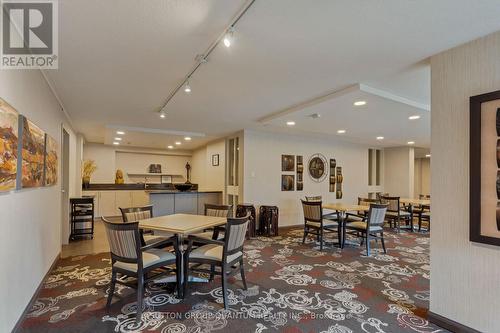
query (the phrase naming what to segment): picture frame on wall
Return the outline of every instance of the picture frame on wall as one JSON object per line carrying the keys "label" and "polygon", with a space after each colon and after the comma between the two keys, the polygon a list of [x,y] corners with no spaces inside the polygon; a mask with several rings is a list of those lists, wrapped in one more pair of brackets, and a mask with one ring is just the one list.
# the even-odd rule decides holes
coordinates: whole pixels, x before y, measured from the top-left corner
{"label": "picture frame on wall", "polygon": [[16,182],[18,167],[18,147],[19,135],[18,131],[19,123],[19,113],[10,105],[7,102],[0,98],[0,142],[2,142],[2,148],[0,152],[0,192],[15,190],[16,188]]}
{"label": "picture frame on wall", "polygon": [[470,183],[470,201],[469,240],[473,242],[500,246],[500,156],[499,152],[500,128],[500,90],[476,96],[470,97],[470,173],[469,177]]}
{"label": "picture frame on wall", "polygon": [[291,172],[295,171],[295,155],[282,155],[282,171],[285,172]]}
{"label": "picture frame on wall", "polygon": [[295,179],[294,175],[282,175],[281,184],[281,191],[294,191],[294,187]]}
{"label": "picture frame on wall", "polygon": [[215,154],[213,155],[212,156],[212,166],[219,166],[219,154]]}

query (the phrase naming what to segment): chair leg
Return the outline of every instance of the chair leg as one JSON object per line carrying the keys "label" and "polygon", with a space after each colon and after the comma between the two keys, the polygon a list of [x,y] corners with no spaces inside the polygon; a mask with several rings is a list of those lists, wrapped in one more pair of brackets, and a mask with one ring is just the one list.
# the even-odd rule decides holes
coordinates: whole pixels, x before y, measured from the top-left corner
{"label": "chair leg", "polygon": [[319,240],[320,244],[320,251],[324,250],[323,249],[323,229],[320,229],[320,231],[318,235]]}
{"label": "chair leg", "polygon": [[244,269],[244,267],[243,258],[240,262],[240,273],[242,280],[244,288],[244,290],[247,290],[247,286],[245,274]]}
{"label": "chair leg", "polygon": [[106,307],[109,308],[111,304],[114,293],[116,282],[116,274],[118,274],[114,271],[113,270],[111,278],[109,291],[107,300],[107,304]]}
{"label": "chair leg", "polygon": [[422,220],[422,214],[419,214],[418,223],[418,231],[421,232]]}
{"label": "chair leg", "polygon": [[189,255],[185,255],[184,261],[184,265],[183,280],[184,278],[183,285],[183,296],[185,296],[187,292],[188,288],[189,278]]}
{"label": "chair leg", "polygon": [[366,232],[366,248],[367,256],[370,256],[370,243],[369,232]]}
{"label": "chair leg", "polygon": [[397,222],[397,233],[400,233],[400,221],[401,223],[400,218],[398,215]]}
{"label": "chair leg", "polygon": [[212,264],[210,269],[211,271],[209,279],[209,281],[213,281],[214,280],[215,270],[215,265]]}
{"label": "chair leg", "polygon": [[141,271],[137,279],[138,286],[137,291],[137,304],[136,321],[137,323],[141,321],[144,291],[144,276]]}
{"label": "chair leg", "polygon": [[222,272],[221,276],[222,284],[222,289],[223,299],[224,309],[227,309],[228,307],[227,294],[227,283],[226,268],[224,264],[222,266]]}
{"label": "chair leg", "polygon": [[381,241],[384,253],[385,254],[387,253],[384,240],[383,231],[381,234]]}
{"label": "chair leg", "polygon": [[305,244],[305,241],[308,234],[308,230],[305,226],[304,230],[304,234],[303,237],[302,244]]}

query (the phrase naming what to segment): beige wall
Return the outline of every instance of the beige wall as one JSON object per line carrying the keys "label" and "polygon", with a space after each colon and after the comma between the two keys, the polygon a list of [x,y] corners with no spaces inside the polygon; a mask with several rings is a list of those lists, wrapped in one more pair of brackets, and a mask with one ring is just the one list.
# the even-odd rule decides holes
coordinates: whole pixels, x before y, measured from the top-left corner
{"label": "beige wall", "polygon": [[[57,186],[21,190],[0,194],[0,219],[3,229],[0,235],[1,250],[0,255],[0,301],[0,332],[10,332],[22,313],[56,257],[61,252],[62,224],[67,228],[68,220],[62,222],[61,203],[61,174]],[[3,70],[0,76],[0,96],[56,140],[61,148],[61,126],[63,123],[70,136],[70,180],[74,180],[77,170],[76,137],[59,105],[39,71],[35,70]],[[70,181],[69,196],[78,195],[75,181]]]}
{"label": "beige wall", "polygon": [[476,244],[469,241],[469,96],[500,90],[500,31],[492,35],[442,53],[431,58],[432,114],[431,118],[432,130],[432,204],[433,210],[431,240],[431,291],[430,310],[433,312],[483,332],[498,332],[500,325],[500,317],[498,313],[500,306],[500,247]]}
{"label": "beige wall", "polygon": [[418,198],[420,194],[430,195],[430,180],[431,182],[430,175],[430,158],[416,158],[414,164],[414,198]]}
{"label": "beige wall", "polygon": [[392,148],[384,148],[384,182],[383,186],[384,192],[394,195],[404,197],[413,197],[414,191],[414,149],[407,147],[396,147]]}
{"label": "beige wall", "polygon": [[[317,139],[306,137],[244,130],[244,178],[243,201],[257,205],[277,205],[280,210],[279,226],[303,224],[303,215],[300,200],[305,196],[322,195],[325,202],[336,202],[357,203],[357,196],[366,196],[368,191],[368,147],[329,139]],[[322,153],[327,159],[336,158],[338,166],[343,166],[344,184],[344,198],[336,201],[335,194],[329,192],[328,178],[321,183],[312,181],[306,169],[309,158],[316,153]],[[281,161],[281,160],[281,154],[302,155],[304,159],[304,191],[281,192]]]}
{"label": "beige wall", "polygon": [[[225,191],[225,140],[218,140],[220,141],[213,142],[193,152],[192,159],[192,182],[199,184],[199,190],[216,190]],[[219,166],[212,166],[212,155],[219,154]]]}
{"label": "beige wall", "polygon": [[[186,174],[185,166],[188,161],[191,165],[191,152],[182,152],[170,153],[166,151],[146,149],[130,148],[126,147],[122,148],[117,148],[113,146],[93,143],[85,143],[83,150],[83,159],[93,159],[98,167],[91,180],[92,183],[114,183],[116,170],[121,169],[124,173],[126,183],[140,182],[144,182],[144,177],[129,177],[126,173],[143,173],[148,172],[149,164],[158,163],[162,165],[162,173],[174,174],[183,176],[174,178],[173,182],[184,182]],[[159,182],[159,178],[153,178],[151,177],[147,179],[149,183]]]}

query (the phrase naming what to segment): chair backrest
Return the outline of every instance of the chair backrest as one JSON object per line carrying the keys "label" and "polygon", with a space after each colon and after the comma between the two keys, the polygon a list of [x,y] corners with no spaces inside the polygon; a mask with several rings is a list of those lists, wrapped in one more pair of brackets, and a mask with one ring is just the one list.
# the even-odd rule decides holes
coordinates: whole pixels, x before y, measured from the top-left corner
{"label": "chair backrest", "polygon": [[304,221],[306,225],[309,222],[322,223],[322,201],[307,201],[301,200],[303,209],[304,217]]}
{"label": "chair backrest", "polygon": [[[377,199],[368,198],[358,197],[358,205],[366,206],[370,206],[370,204],[379,202],[377,200]],[[358,215],[364,215],[367,213],[364,211],[358,211]]]}
{"label": "chair backrest", "polygon": [[225,228],[226,229],[225,233],[224,254],[227,256],[238,252],[242,252],[248,226],[250,215],[239,218],[228,218]]}
{"label": "chair backrest", "polygon": [[392,212],[399,212],[400,210],[400,197],[382,196],[381,197],[381,204],[388,204],[387,211]]}
{"label": "chair backrest", "polygon": [[142,260],[141,249],[141,240],[138,225],[140,224],[137,222],[113,223],[104,218],[101,219],[104,223],[112,257],[115,260],[127,262],[137,262],[139,259]]}
{"label": "chair backrest", "polygon": [[225,217],[230,217],[232,206],[233,205],[221,205],[209,204],[205,204],[204,212],[206,216]]}
{"label": "chair backrest", "polygon": [[367,222],[369,227],[379,226],[383,226],[386,212],[387,212],[388,206],[387,204],[378,204],[372,203],[371,205],[370,203],[370,208],[368,214],[368,218]]}
{"label": "chair backrest", "polygon": [[382,196],[389,196],[389,193],[387,193],[377,192],[376,195],[376,199],[378,203],[380,203],[382,199],[381,200]]}
{"label": "chair backrest", "polygon": [[147,206],[135,207],[123,208],[119,208],[121,212],[122,216],[123,222],[133,222],[145,219],[152,218],[153,216],[153,208],[152,204]]}
{"label": "chair backrest", "polygon": [[430,199],[430,195],[419,194],[419,199],[423,200],[425,199],[429,200],[427,199]]}
{"label": "chair backrest", "polygon": [[305,196],[306,201],[320,201],[321,203],[322,199],[322,196]]}

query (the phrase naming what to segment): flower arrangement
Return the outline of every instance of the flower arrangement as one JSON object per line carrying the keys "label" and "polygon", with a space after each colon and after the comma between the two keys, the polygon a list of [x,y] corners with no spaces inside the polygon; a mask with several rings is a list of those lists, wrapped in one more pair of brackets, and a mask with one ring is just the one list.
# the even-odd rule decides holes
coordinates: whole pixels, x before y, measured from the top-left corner
{"label": "flower arrangement", "polygon": [[82,179],[84,187],[84,188],[88,188],[92,174],[96,171],[97,167],[94,160],[86,160],[83,162],[82,171]]}

